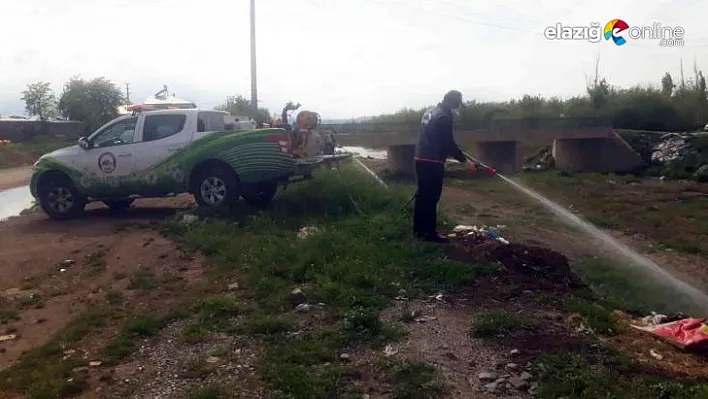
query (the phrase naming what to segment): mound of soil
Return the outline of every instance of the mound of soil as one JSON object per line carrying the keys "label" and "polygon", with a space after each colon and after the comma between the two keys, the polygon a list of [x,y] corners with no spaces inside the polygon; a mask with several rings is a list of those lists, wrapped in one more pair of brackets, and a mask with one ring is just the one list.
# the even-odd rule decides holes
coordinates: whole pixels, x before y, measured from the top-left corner
{"label": "mound of soil", "polygon": [[522,290],[542,290],[568,292],[585,286],[571,270],[566,257],[559,253],[546,248],[529,246],[518,244],[505,244],[482,234],[469,234],[453,238],[450,248],[450,255],[454,260],[470,263],[493,263],[502,266],[500,273],[495,274],[495,278],[509,285],[513,285]]}

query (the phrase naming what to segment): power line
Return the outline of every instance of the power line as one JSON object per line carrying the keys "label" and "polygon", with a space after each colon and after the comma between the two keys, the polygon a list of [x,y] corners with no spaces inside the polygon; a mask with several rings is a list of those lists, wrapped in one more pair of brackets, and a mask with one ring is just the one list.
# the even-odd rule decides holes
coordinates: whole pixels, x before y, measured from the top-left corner
{"label": "power line", "polygon": [[388,6],[392,6],[392,5],[405,7],[419,11],[423,11],[427,13],[431,13],[443,17],[460,20],[474,24],[493,27],[508,30],[515,31],[532,34],[539,34],[540,32],[531,31],[503,25],[492,23],[469,19],[459,15],[442,14],[442,13],[430,10],[417,7],[410,7],[410,1],[406,0],[406,3],[398,2],[385,2],[378,0],[364,0],[381,5]]}
{"label": "power line", "polygon": [[[412,10],[421,11],[443,17],[459,20],[473,24],[530,34],[537,35],[540,39],[548,40],[542,35],[542,31],[533,31],[504,25],[500,24],[481,21],[468,18],[461,15],[453,15],[418,7],[411,6],[411,4],[422,5],[421,1],[429,1],[430,3],[441,2],[447,4],[454,4],[462,8],[465,8],[461,4],[455,3],[449,3],[442,0],[418,0],[418,3],[414,0],[396,1],[392,0],[388,1],[380,0],[364,0],[369,2],[389,7],[392,6],[397,6],[411,9]],[[708,44],[700,44],[702,45],[680,46],[684,48],[706,47]],[[708,41],[708,38],[695,38],[690,41]],[[473,13],[479,15],[484,15],[483,13],[466,11],[468,13]],[[540,23],[540,21],[534,21],[532,22]],[[642,43],[648,45],[650,43]]]}

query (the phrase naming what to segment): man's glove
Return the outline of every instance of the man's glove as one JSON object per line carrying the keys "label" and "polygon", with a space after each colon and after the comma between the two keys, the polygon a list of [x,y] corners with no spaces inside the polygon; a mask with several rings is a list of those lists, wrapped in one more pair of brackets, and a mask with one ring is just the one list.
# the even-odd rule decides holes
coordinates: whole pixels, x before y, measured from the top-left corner
{"label": "man's glove", "polygon": [[465,166],[465,171],[469,174],[475,174],[477,171],[477,166],[475,163],[471,162],[467,162]]}

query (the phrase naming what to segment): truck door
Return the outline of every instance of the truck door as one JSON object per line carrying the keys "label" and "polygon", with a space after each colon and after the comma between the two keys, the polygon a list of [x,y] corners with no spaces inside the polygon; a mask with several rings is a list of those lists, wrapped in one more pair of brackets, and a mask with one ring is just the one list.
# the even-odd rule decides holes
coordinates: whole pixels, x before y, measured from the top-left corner
{"label": "truck door", "polygon": [[140,142],[137,147],[134,167],[136,175],[141,179],[145,186],[144,195],[161,195],[183,191],[186,183],[186,173],[183,169],[184,158],[182,151],[190,144],[195,128],[193,118],[188,118],[187,113],[173,112],[169,113],[143,113],[143,122],[139,131]]}
{"label": "truck door", "polygon": [[104,126],[90,136],[88,140],[90,147],[77,156],[72,162],[77,169],[81,171],[83,176],[79,184],[89,197],[127,196],[133,194],[126,192],[127,188],[125,181],[130,175],[134,168],[134,158],[137,145],[134,141],[138,117],[129,117],[116,120]]}

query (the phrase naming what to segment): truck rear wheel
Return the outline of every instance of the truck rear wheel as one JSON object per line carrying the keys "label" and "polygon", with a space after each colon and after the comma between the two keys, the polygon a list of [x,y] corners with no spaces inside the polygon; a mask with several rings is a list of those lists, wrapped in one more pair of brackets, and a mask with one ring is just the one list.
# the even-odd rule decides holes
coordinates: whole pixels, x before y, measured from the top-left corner
{"label": "truck rear wheel", "polygon": [[64,220],[76,217],[83,211],[86,203],[85,200],[76,189],[73,183],[68,177],[62,175],[50,176],[45,184],[44,181],[38,189],[38,195],[40,204],[45,213],[53,219],[58,220]]}
{"label": "truck rear wheel", "polygon": [[240,186],[238,178],[233,171],[225,167],[218,165],[214,165],[205,167],[197,173],[193,182],[193,192],[198,205],[203,207],[214,208],[230,205],[237,201],[240,191]]}
{"label": "truck rear wheel", "polygon": [[252,188],[244,190],[243,197],[248,204],[255,207],[263,207],[269,205],[273,200],[278,190],[278,184],[275,182],[269,182],[267,183],[262,183]]}

